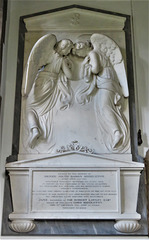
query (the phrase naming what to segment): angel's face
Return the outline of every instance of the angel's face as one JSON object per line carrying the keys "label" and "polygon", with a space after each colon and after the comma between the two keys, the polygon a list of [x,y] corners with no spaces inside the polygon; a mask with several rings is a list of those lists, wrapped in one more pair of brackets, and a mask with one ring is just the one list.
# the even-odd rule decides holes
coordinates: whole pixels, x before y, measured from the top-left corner
{"label": "angel's face", "polygon": [[79,42],[75,44],[74,45],[72,52],[74,56],[75,55],[76,55],[80,57],[86,57],[88,53],[88,47],[86,43],[84,42]]}
{"label": "angel's face", "polygon": [[73,46],[73,43],[69,40],[61,40],[58,45],[57,50],[57,51],[60,55],[64,55],[65,56],[69,54]]}

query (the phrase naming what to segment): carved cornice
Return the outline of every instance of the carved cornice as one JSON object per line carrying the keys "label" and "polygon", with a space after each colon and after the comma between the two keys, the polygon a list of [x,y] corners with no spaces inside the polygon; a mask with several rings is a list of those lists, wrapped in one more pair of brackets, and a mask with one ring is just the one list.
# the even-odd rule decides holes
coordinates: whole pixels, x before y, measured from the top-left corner
{"label": "carved cornice", "polygon": [[102,30],[107,31],[105,30],[116,31],[122,31],[124,27],[126,18],[124,16],[120,16],[114,15],[107,13],[93,11],[85,9],[81,9],[77,8],[73,8],[60,10],[35,16],[25,17],[24,21],[26,25],[27,31],[51,31],[49,30],[56,31],[70,30],[72,31],[81,30],[86,31],[84,30],[91,31]]}

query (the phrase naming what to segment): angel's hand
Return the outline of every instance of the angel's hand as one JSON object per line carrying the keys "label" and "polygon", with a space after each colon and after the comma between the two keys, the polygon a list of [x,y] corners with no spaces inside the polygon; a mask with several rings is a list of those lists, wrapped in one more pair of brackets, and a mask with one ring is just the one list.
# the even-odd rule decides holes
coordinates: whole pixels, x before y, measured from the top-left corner
{"label": "angel's hand", "polygon": [[67,78],[70,79],[72,78],[72,71],[73,65],[71,61],[69,60],[71,59],[65,58],[64,57],[62,64],[62,69]]}
{"label": "angel's hand", "polygon": [[63,61],[64,61],[65,66],[69,69],[72,69],[73,66],[72,63],[68,57],[65,57]]}

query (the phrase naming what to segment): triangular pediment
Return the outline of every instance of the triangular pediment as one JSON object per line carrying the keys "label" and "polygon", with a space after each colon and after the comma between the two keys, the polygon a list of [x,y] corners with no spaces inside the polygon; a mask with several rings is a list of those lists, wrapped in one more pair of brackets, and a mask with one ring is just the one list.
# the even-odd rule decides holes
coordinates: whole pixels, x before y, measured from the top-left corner
{"label": "triangular pediment", "polygon": [[71,6],[73,7],[58,9],[59,10],[54,9],[53,11],[37,14],[33,16],[25,17],[24,16],[24,20],[26,27],[27,31],[48,31],[52,30],[57,31],[65,31],[69,30],[74,31],[79,30],[83,31],[87,30],[87,31],[91,30],[95,31],[102,30],[123,30],[126,18],[127,17],[117,15],[115,14],[106,13],[102,11],[100,13],[100,10],[96,11],[95,9],[85,9],[82,7],[75,7]]}
{"label": "triangular pediment", "polygon": [[102,155],[89,154],[80,152],[69,152],[65,153],[62,153],[51,156],[45,158],[25,160],[17,161],[12,163],[8,163],[5,168],[39,168],[45,168],[47,167],[52,168],[54,167],[59,168],[63,168],[67,167],[71,168],[81,168],[85,167],[86,168],[95,167],[102,168],[106,167],[119,168],[126,168],[124,167],[130,168],[132,167],[141,168],[145,165],[144,164],[131,161],[129,161],[123,160],[123,159],[122,155],[119,161],[119,158],[115,159],[111,156],[106,154]]}

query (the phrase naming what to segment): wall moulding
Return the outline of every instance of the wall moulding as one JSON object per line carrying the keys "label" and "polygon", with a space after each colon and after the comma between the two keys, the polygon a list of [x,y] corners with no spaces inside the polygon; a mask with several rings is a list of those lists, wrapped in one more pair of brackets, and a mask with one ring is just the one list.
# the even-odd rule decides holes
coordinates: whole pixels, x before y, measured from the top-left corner
{"label": "wall moulding", "polygon": [[[82,228],[84,223],[87,235],[108,235],[107,226],[110,226],[110,235],[128,234],[132,233],[137,235],[146,234],[145,215],[139,204],[138,195],[144,194],[144,187],[139,190],[139,184],[144,165],[137,154],[134,101],[133,74],[131,50],[130,21],[130,16],[75,5],[27,16],[20,17],[20,27],[15,111],[14,116],[13,154],[9,158],[6,168],[10,176],[12,203],[8,202],[9,208],[7,213],[11,222],[10,228],[8,222],[3,227],[3,235],[31,232],[35,235],[43,235],[46,221],[53,226],[45,231],[50,235],[64,235],[69,234],[70,228],[74,229],[73,235],[84,235]],[[9,163],[14,156],[16,154],[16,161]],[[60,230],[56,231],[56,224],[60,225]],[[81,225],[79,232],[77,227],[78,221]],[[62,230],[62,224],[66,224],[66,228]],[[10,184],[6,182],[8,189]],[[140,207],[138,212],[137,203]]]}
{"label": "wall moulding", "polygon": [[26,26],[27,31],[43,31],[54,30],[61,31],[66,30],[77,31],[93,29],[94,31],[97,30],[102,30],[107,31],[105,30],[116,31],[123,30],[126,18],[120,16],[112,15],[105,13],[97,12],[89,10],[76,8],[77,7],[72,7],[74,8],[71,8],[52,13],[49,13],[42,15],[27,18],[23,18]]}

